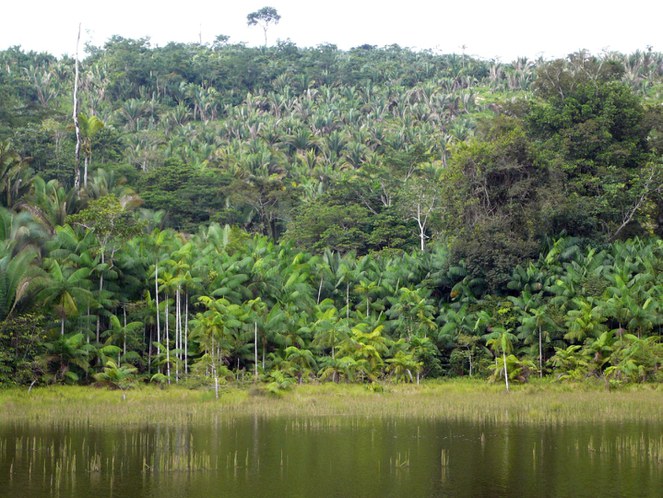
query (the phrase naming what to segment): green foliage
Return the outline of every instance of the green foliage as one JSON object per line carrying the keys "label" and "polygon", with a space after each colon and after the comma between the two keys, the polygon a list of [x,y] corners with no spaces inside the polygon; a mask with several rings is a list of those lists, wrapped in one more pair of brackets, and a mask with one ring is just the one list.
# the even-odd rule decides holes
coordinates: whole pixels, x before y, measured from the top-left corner
{"label": "green foliage", "polygon": [[43,332],[44,318],[41,314],[24,313],[19,315],[14,315],[4,320],[0,324],[0,384],[16,383],[22,385],[28,385],[39,378],[40,374],[39,357],[45,353],[44,342],[46,338]]}
{"label": "green foliage", "polygon": [[224,189],[231,182],[225,174],[210,170],[199,170],[178,161],[171,160],[163,166],[151,170],[141,177],[140,182],[141,197],[146,208],[157,210],[164,210],[167,214],[167,226],[183,230],[191,230],[200,224],[214,220],[222,223],[229,222],[237,223],[238,219],[226,214]]}
{"label": "green foliage", "polygon": [[[168,383],[185,382],[206,387],[249,377],[265,378],[276,391],[295,382],[412,382],[424,377],[494,374],[521,381],[533,372],[571,378],[597,377],[612,383],[659,381],[663,258],[659,229],[661,211],[660,53],[592,57],[581,53],[553,62],[519,60],[506,64],[400,48],[363,46],[344,52],[331,45],[300,49],[288,41],[256,49],[233,43],[221,36],[213,46],[178,43],[152,48],[148,41],[112,37],[104,47],[89,47],[89,57],[80,64],[86,86],[80,90],[85,158],[95,160],[86,187],[72,192],[71,61],[13,49],[0,52],[0,198],[0,314],[3,346],[0,367],[2,381],[89,382],[95,374],[119,375],[124,367]],[[261,8],[252,20],[272,26],[279,14]]]}
{"label": "green foliage", "polygon": [[97,382],[113,388],[124,390],[135,386],[135,374],[138,370],[134,367],[130,366],[119,366],[111,360],[108,360],[102,372],[95,374],[94,378]]}

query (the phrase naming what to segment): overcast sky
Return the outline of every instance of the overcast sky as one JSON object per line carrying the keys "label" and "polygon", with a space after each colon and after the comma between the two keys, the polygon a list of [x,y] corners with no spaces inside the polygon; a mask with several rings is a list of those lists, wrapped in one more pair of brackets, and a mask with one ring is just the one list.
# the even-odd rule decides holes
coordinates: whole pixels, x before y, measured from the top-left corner
{"label": "overcast sky", "polygon": [[103,2],[76,0],[7,0],[2,7],[2,27],[0,31],[0,50],[19,44],[24,50],[46,51],[57,55],[74,53],[78,23],[82,23],[82,42],[100,46],[112,35],[134,38],[149,37],[153,46],[162,46],[170,41],[211,43],[218,34],[230,36],[230,42],[244,42],[250,46],[263,44],[263,33],[259,27],[247,27],[246,15],[266,5],[274,7],[282,17],[281,22],[268,31],[269,43],[288,39],[302,47],[330,43],[346,49],[366,43],[379,46],[394,44],[415,49],[431,49],[440,53],[462,52],[488,59],[494,58],[509,62],[519,56],[552,58],[563,56],[583,48],[595,54],[607,50],[630,52],[652,46],[657,51],[663,51],[663,1],[657,0],[481,0],[451,1],[421,0],[328,0],[320,2],[313,0],[184,0],[118,0]]}

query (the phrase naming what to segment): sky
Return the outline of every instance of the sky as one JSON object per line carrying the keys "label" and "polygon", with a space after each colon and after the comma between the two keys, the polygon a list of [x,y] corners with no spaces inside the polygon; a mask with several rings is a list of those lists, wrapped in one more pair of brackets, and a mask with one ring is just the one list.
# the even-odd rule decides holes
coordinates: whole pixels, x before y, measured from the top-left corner
{"label": "sky", "polygon": [[265,6],[275,7],[282,20],[268,30],[268,44],[288,40],[303,48],[328,43],[345,50],[365,43],[382,47],[393,44],[418,50],[430,49],[438,53],[464,53],[482,58],[509,62],[519,57],[551,59],[565,56],[582,48],[596,54],[606,51],[632,52],[650,47],[663,52],[663,2],[655,0],[630,0],[624,3],[613,0],[472,0],[467,1],[405,0],[224,0],[157,0],[115,0],[111,2],[92,2],[88,0],[8,0],[1,10],[0,50],[19,44],[24,50],[45,51],[56,55],[75,54],[78,25],[82,25],[81,42],[81,57],[86,43],[101,47],[113,34],[129,38],[149,37],[152,46],[162,46],[171,41],[212,43],[218,34],[228,35],[231,43],[245,43],[250,46],[262,45],[264,40],[261,27],[247,27],[246,15]]}

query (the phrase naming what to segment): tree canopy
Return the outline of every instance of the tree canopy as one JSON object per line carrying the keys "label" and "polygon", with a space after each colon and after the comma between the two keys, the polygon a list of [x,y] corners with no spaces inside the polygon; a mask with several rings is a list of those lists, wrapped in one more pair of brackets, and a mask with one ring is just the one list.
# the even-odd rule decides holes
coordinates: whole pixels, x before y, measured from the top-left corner
{"label": "tree canopy", "polygon": [[[207,384],[229,378],[262,379],[273,388],[306,381],[409,382],[432,376],[474,375],[517,383],[534,374],[573,379],[598,378],[609,383],[660,381],[662,274],[661,55],[652,51],[594,56],[581,52],[555,61],[521,59],[507,63],[400,48],[362,46],[344,52],[332,45],[301,49],[288,41],[253,49],[220,36],[213,45],[175,43],[153,48],[148,40],[113,37],[102,47],[90,47],[80,66],[80,113],[82,151],[89,178],[76,189],[73,175],[76,138],[71,124],[74,60],[12,49],[0,54],[0,382],[105,382],[121,370],[148,380]],[[254,22],[276,23],[278,14],[260,10]]]}

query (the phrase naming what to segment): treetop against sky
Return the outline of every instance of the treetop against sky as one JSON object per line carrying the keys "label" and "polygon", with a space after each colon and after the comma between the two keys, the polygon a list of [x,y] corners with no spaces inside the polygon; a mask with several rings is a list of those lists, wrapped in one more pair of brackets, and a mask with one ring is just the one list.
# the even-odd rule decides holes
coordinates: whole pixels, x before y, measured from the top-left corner
{"label": "treetop against sky", "polygon": [[228,35],[231,42],[259,46],[264,43],[264,32],[247,25],[246,16],[266,6],[275,8],[281,17],[280,23],[269,28],[269,41],[290,40],[300,46],[315,46],[331,42],[343,50],[364,44],[383,46],[394,44],[417,49],[430,49],[446,53],[461,53],[509,61],[521,56],[555,58],[583,49],[596,53],[606,50],[631,52],[651,46],[656,50],[661,50],[663,35],[659,23],[663,13],[663,5],[647,0],[633,0],[621,8],[595,0],[582,1],[560,0],[554,4],[512,0],[498,2],[479,0],[469,9],[466,4],[445,2],[433,3],[422,0],[384,3],[371,1],[355,2],[344,0],[311,5],[292,0],[252,0],[244,2],[210,2],[191,0],[183,8],[171,9],[154,0],[135,2],[119,0],[110,5],[95,5],[79,0],[57,3],[46,0],[35,0],[26,2],[13,2],[3,7],[3,18],[15,20],[8,22],[0,33],[0,50],[17,44],[27,50],[46,51],[58,55],[74,53],[78,23],[83,25],[83,42],[101,46],[112,35],[134,38],[149,37],[155,45],[163,45],[171,41],[212,43],[217,35]]}

